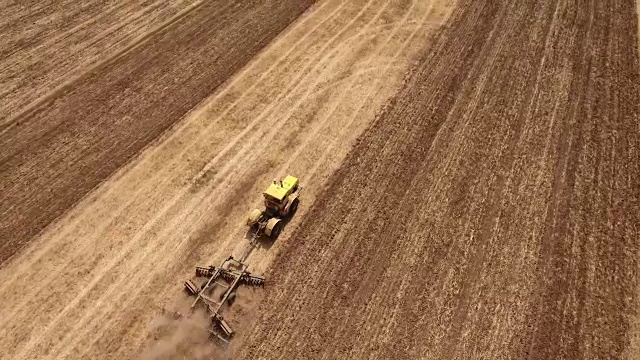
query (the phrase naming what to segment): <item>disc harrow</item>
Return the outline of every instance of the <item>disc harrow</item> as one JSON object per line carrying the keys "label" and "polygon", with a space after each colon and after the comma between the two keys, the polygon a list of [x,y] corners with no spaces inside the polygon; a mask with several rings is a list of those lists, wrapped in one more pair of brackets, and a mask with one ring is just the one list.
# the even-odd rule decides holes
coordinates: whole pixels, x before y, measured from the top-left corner
{"label": "disc harrow", "polygon": [[[203,303],[208,312],[211,322],[210,328],[208,330],[211,334],[226,343],[233,336],[234,332],[222,315],[221,312],[225,303],[230,305],[235,299],[237,287],[241,284],[245,284],[251,286],[262,286],[266,279],[262,276],[252,274],[247,270],[248,266],[244,262],[235,259],[231,256],[224,261],[220,266],[196,267],[195,274],[196,279],[201,278],[205,278],[201,286],[197,286],[195,280],[188,280],[184,282],[185,289],[189,294],[196,297],[191,306],[191,313],[199,303]],[[211,298],[210,294],[217,287],[224,289],[220,296],[219,302]]]}

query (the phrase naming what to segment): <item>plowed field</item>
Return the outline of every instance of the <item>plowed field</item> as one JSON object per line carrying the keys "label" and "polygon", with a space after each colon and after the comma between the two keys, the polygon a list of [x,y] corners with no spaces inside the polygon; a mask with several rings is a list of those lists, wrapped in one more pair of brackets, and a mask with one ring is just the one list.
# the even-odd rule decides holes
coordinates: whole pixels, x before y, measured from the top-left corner
{"label": "plowed field", "polygon": [[630,322],[637,310],[638,258],[640,235],[640,86],[635,5],[634,1],[461,1],[402,92],[360,139],[275,260],[255,327],[240,349],[246,359],[419,359],[495,358],[596,359],[622,358],[630,340]]}
{"label": "plowed field", "polygon": [[[449,15],[452,5],[449,1],[373,0],[344,1],[325,0],[310,8],[247,64],[251,51],[255,52],[304,9],[299,1],[206,2],[144,41],[91,76],[80,79],[53,101],[38,105],[26,123],[9,127],[0,140],[17,155],[14,169],[3,163],[3,199],[11,199],[14,210],[25,199],[35,217],[55,208],[61,216],[34,238],[27,235],[52,219],[30,222],[14,213],[1,221],[14,227],[3,234],[20,234],[30,242],[0,267],[0,357],[11,359],[53,358],[129,358],[158,353],[144,349],[157,334],[152,324],[164,308],[177,308],[183,300],[182,281],[192,275],[194,265],[215,264],[230,255],[241,255],[247,248],[244,220],[248,210],[261,204],[261,192],[272,179],[291,173],[302,178],[304,197],[297,215],[275,243],[265,243],[248,257],[252,272],[263,273],[281,247],[285,246],[328,179],[338,167],[357,139],[392,95],[401,88],[406,75],[436,29]],[[171,344],[161,349],[160,356],[185,357]],[[188,111],[187,115],[150,145],[146,143]],[[244,323],[230,318],[240,335],[252,317]],[[220,86],[222,74],[237,73]],[[108,175],[128,161],[116,174]]]}

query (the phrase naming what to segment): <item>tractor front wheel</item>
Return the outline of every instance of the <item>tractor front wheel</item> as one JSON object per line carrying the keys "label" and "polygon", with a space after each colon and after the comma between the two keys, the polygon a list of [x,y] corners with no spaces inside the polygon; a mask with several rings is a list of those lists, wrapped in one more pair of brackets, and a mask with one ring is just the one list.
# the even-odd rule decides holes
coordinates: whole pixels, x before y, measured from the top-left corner
{"label": "tractor front wheel", "polygon": [[282,222],[278,222],[272,231],[271,236],[271,237],[275,239],[279,236],[281,232],[283,227],[283,223]]}
{"label": "tractor front wheel", "polygon": [[297,198],[295,198],[292,202],[291,204],[287,215],[290,217],[291,217],[296,213],[299,203],[299,199]]}
{"label": "tractor front wheel", "polygon": [[247,225],[250,227],[254,227],[255,225],[259,220],[262,215],[262,211],[258,209],[255,209],[251,211],[247,219]]}

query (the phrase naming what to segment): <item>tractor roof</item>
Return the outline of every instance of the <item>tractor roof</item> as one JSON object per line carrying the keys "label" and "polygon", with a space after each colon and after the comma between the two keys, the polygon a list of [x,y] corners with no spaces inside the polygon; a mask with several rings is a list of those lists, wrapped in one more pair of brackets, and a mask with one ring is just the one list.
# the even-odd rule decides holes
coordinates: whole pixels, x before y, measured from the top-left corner
{"label": "tractor roof", "polygon": [[282,182],[282,185],[284,189],[290,190],[297,186],[298,184],[298,178],[289,175],[287,176],[286,176]]}
{"label": "tractor roof", "polygon": [[267,189],[264,193],[265,196],[269,196],[276,199],[280,201],[282,201],[287,194],[288,190],[284,188],[275,183],[272,183]]}
{"label": "tractor roof", "polygon": [[298,185],[298,179],[290,175],[280,182],[275,182],[270,185],[264,193],[264,195],[277,199],[278,201],[282,201],[290,192],[294,187]]}

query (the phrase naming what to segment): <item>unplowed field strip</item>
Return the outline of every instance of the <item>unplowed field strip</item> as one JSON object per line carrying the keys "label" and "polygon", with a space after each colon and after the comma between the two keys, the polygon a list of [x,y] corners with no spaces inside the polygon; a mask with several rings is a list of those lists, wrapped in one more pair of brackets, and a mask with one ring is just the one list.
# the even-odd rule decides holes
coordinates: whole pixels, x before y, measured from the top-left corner
{"label": "unplowed field strip", "polygon": [[[149,323],[166,307],[176,310],[183,300],[182,281],[192,275],[194,266],[217,262],[231,254],[239,256],[247,249],[245,217],[249,210],[261,204],[261,192],[272,179],[290,173],[301,177],[305,192],[297,215],[275,243],[264,242],[248,257],[252,272],[263,273],[279,248],[291,240],[288,235],[295,229],[332,172],[339,166],[354,142],[387,101],[401,86],[406,73],[436,26],[445,21],[452,4],[446,1],[378,0],[326,0],[314,6],[255,58],[180,122],[38,236],[0,269],[0,303],[4,304],[0,322],[0,347],[8,349],[6,358],[134,358],[159,334]],[[240,340],[247,322],[241,317],[228,316]],[[242,297],[233,307],[242,313]],[[183,359],[183,352],[164,353]]]}
{"label": "unplowed field strip", "polygon": [[23,1],[17,2],[13,1],[1,3],[2,15],[0,22],[0,82],[3,86],[0,90],[0,129],[4,130],[7,121],[19,114],[25,106],[48,94],[52,90],[72,78],[86,71],[87,67],[110,56],[166,20],[197,2],[193,0],[163,1],[107,1],[103,0],[75,1],[46,0],[27,3]]}
{"label": "unplowed field strip", "polygon": [[331,179],[272,264],[264,299],[258,310],[259,317],[239,351],[244,358],[284,359],[537,358],[620,358],[629,344],[631,318],[637,312],[638,258],[640,235],[640,84],[635,5],[634,1],[462,1],[428,50],[406,87],[366,132]]}
{"label": "unplowed field strip", "polygon": [[159,32],[123,56],[101,68],[50,103],[44,105],[33,114],[2,134],[0,138],[0,212],[0,261],[4,261],[48,224],[108,177],[237,71],[310,5],[311,1],[243,1],[230,3],[226,1],[207,1],[191,14]]}

